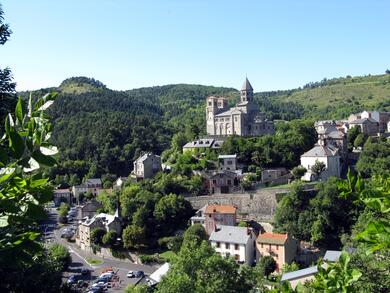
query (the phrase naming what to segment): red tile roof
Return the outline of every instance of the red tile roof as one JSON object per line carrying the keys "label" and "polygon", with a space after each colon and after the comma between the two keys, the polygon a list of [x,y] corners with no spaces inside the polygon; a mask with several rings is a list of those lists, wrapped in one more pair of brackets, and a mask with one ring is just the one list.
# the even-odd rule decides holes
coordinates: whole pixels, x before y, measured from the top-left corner
{"label": "red tile roof", "polygon": [[235,214],[237,209],[237,208],[231,205],[208,205],[205,211],[205,214],[221,213],[222,214]]}
{"label": "red tile roof", "polygon": [[257,239],[257,240],[259,243],[272,244],[284,244],[288,238],[288,234],[269,233],[263,233],[265,234],[260,234]]}

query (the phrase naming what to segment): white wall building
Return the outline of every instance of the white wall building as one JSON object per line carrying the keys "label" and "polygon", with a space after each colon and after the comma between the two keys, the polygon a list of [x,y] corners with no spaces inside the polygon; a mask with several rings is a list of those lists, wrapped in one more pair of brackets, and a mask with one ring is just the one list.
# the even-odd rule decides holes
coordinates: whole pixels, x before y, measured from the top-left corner
{"label": "white wall building", "polygon": [[319,139],[319,144],[315,145],[312,149],[305,153],[301,157],[301,164],[307,171],[302,179],[306,181],[312,181],[317,179],[315,174],[312,172],[311,168],[315,165],[316,161],[323,162],[325,165],[325,170],[319,174],[319,179],[325,180],[332,176],[336,177],[340,177],[341,170],[340,161],[340,157],[338,153],[338,149],[331,145],[324,145],[323,141]]}
{"label": "white wall building", "polygon": [[210,236],[209,241],[211,245],[215,250],[219,254],[225,257],[233,257],[237,262],[241,264],[245,263],[249,265],[252,265],[256,257],[256,237],[253,231],[247,227],[229,226],[218,225],[215,231],[212,232]]}
{"label": "white wall building", "polygon": [[219,170],[223,170],[223,171],[227,170],[229,171],[233,171],[237,170],[237,155],[235,154],[233,155],[219,155],[218,158],[219,166]]}
{"label": "white wall building", "polygon": [[138,179],[144,179],[153,177],[156,173],[162,170],[161,161],[161,157],[153,154],[151,153],[146,153],[141,156],[133,163],[134,167],[131,176],[135,177]]}

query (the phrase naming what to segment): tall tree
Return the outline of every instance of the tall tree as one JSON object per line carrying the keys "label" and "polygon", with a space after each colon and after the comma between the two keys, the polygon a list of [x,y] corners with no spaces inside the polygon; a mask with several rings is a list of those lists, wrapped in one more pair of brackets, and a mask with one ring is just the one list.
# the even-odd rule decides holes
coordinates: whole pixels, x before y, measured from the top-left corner
{"label": "tall tree", "polygon": [[[15,91],[16,83],[13,82],[13,78],[11,70],[6,66],[3,70],[0,63],[0,126],[0,133],[2,132],[4,119],[5,115],[13,109],[16,104],[16,98]],[[0,45],[4,45],[6,43],[12,32],[10,29],[8,24],[4,23],[4,12],[0,3]]]}

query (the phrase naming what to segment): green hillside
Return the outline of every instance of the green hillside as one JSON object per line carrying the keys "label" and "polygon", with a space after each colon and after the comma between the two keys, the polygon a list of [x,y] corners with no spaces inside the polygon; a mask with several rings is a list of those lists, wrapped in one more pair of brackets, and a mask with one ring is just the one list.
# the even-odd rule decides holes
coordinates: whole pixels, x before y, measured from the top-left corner
{"label": "green hillside", "polygon": [[[170,147],[172,136],[176,133],[184,133],[187,140],[205,135],[205,104],[207,95],[226,96],[232,106],[239,100],[239,93],[236,89],[210,86],[179,84],[143,88],[124,91],[110,90],[101,82],[91,78],[81,77],[72,77],[62,82],[59,87],[48,88],[33,92],[33,96],[38,96],[55,90],[59,95],[49,113],[52,117],[54,129],[52,138],[54,144],[61,148],[60,167],[49,170],[52,177],[65,176],[68,182],[74,183],[86,176],[100,176],[105,174],[128,175],[132,168],[131,162],[143,151],[152,151],[159,154]],[[261,111],[266,112],[269,119],[291,120],[301,118],[319,119],[326,118],[346,118],[349,114],[367,109],[390,110],[390,74],[374,76],[340,78],[307,84],[302,88],[285,91],[261,92],[255,94],[255,99],[259,103]],[[21,96],[26,98],[30,93],[22,92]]]}
{"label": "green hillside", "polygon": [[336,78],[328,80],[326,79],[320,82],[310,83],[306,85],[301,89],[297,89],[288,91],[268,93],[259,93],[259,97],[271,96],[275,101],[296,103],[304,107],[304,116],[315,118],[344,118],[352,113],[364,110],[373,110],[390,111],[390,73],[383,75],[371,75],[360,77],[354,77]]}

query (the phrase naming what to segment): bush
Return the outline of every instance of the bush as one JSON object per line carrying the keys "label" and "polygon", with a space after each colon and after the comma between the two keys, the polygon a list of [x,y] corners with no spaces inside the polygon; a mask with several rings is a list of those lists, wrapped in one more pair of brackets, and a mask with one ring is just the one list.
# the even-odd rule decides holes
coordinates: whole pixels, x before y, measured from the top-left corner
{"label": "bush", "polygon": [[103,228],[95,227],[91,232],[91,242],[92,242],[97,245],[98,245],[102,244],[102,240],[106,233],[106,232]]}
{"label": "bush", "polygon": [[126,259],[127,257],[127,253],[123,251],[121,251],[117,249],[112,247],[110,250],[113,257],[121,259]]}
{"label": "bush", "polygon": [[72,260],[69,252],[65,247],[59,244],[54,244],[50,246],[48,252],[53,259],[60,265],[63,271],[67,269]]}
{"label": "bush", "polygon": [[105,245],[111,246],[115,244],[117,237],[117,235],[115,231],[108,231],[102,238],[102,243]]}
{"label": "bush", "polygon": [[161,258],[160,258],[158,254],[153,254],[155,255],[140,255],[140,259],[143,264],[157,263],[160,264],[165,262],[165,260]]}

